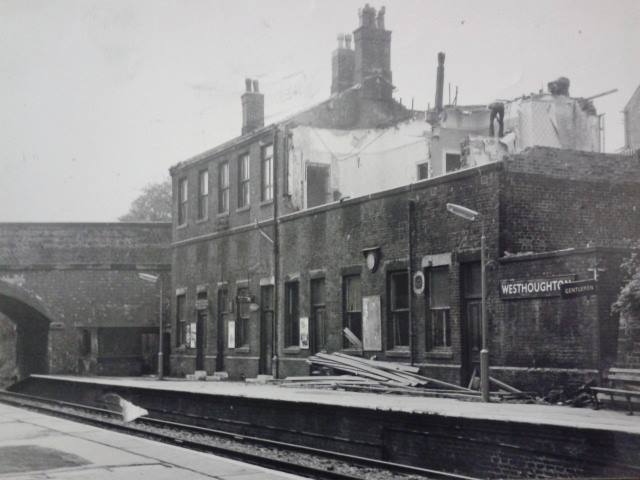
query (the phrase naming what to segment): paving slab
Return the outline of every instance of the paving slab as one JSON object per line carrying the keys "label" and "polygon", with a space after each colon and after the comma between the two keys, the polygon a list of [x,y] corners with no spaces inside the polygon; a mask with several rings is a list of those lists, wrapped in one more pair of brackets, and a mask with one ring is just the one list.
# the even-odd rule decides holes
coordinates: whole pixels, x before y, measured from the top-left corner
{"label": "paving slab", "polygon": [[317,390],[269,385],[249,384],[242,382],[217,382],[174,380],[159,380],[143,377],[82,377],[62,375],[33,375],[33,377],[59,379],[69,381],[160,390],[193,392],[193,393],[310,403],[424,414],[433,414],[442,416],[529,423],[539,425],[548,425],[595,429],[640,434],[640,415],[628,416],[625,412],[549,405],[504,403],[487,403],[440,398],[412,396],[382,395],[373,393],[326,390]]}
{"label": "paving slab", "polygon": [[107,430],[6,405],[0,403],[0,418],[3,422],[0,431],[0,480],[82,479],[109,480],[149,479],[158,480],[198,480],[214,478],[220,480],[277,480],[302,478],[294,475],[283,473],[204,453]]}

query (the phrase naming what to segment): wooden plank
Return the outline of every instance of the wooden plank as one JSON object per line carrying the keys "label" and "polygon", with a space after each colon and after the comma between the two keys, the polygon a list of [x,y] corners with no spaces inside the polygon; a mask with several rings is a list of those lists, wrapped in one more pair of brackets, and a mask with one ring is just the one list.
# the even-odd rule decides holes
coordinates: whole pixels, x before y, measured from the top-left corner
{"label": "wooden plank", "polygon": [[519,394],[523,393],[523,392],[515,388],[490,376],[489,378],[490,382],[507,391],[512,393]]}
{"label": "wooden plank", "polygon": [[337,352],[335,352],[332,354],[341,357],[349,357],[361,362],[375,367],[380,368],[409,373],[419,373],[420,368],[405,364],[386,361],[377,360],[373,360],[360,357],[355,357]]}
{"label": "wooden plank", "polygon": [[324,358],[331,358],[338,363],[344,363],[354,368],[381,376],[393,381],[413,386],[417,385],[417,382],[408,380],[394,373],[384,371],[384,370],[364,364],[355,360],[350,356],[341,354],[340,356],[336,355],[318,353],[317,356]]}

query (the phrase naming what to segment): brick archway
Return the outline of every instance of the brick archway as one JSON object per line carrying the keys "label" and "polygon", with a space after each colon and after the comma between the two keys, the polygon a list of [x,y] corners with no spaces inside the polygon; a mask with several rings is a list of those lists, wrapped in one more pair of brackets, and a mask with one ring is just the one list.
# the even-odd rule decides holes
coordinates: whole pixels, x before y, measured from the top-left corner
{"label": "brick archway", "polygon": [[16,326],[17,330],[15,341],[17,376],[22,379],[33,373],[48,373],[49,368],[48,361],[48,348],[49,326],[54,319],[43,304],[31,294],[20,287],[0,280],[0,312],[10,319]]}

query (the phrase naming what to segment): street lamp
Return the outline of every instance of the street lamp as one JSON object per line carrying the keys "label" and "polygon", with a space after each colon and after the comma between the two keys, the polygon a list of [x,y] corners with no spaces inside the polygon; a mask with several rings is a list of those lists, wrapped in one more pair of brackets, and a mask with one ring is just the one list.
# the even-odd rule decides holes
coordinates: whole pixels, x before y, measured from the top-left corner
{"label": "street lamp", "polygon": [[163,380],[163,283],[161,275],[155,275],[144,273],[138,273],[138,277],[142,280],[154,284],[159,283],[160,292],[159,313],[159,333],[158,356],[157,376],[158,380]]}
{"label": "street lamp", "polygon": [[481,222],[481,321],[481,334],[482,348],[480,354],[480,387],[482,400],[489,403],[489,352],[487,344],[488,334],[488,325],[486,311],[486,278],[485,239],[484,220],[480,213],[465,207],[451,203],[447,203],[446,207],[449,212],[455,215],[470,221],[474,221],[480,218]]}

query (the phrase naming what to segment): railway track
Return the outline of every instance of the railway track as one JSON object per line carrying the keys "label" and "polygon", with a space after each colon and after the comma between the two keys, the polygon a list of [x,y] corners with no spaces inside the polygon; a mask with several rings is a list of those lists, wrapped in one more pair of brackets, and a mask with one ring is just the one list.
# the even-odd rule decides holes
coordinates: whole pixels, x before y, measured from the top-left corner
{"label": "railway track", "polygon": [[[145,416],[128,423],[124,423],[119,412],[70,402],[5,391],[0,391],[0,401],[52,415],[162,442],[238,460],[243,462],[315,479],[361,480],[379,474],[379,478],[422,478],[436,480],[478,480],[472,477],[336,452],[246,435]],[[303,461],[297,462],[275,452],[295,453],[303,457],[316,457],[315,466]],[[258,453],[249,451],[245,448],[238,448],[238,445],[255,446]],[[274,451],[273,455],[265,455],[265,449]],[[212,442],[211,439],[224,439],[221,443]]]}

